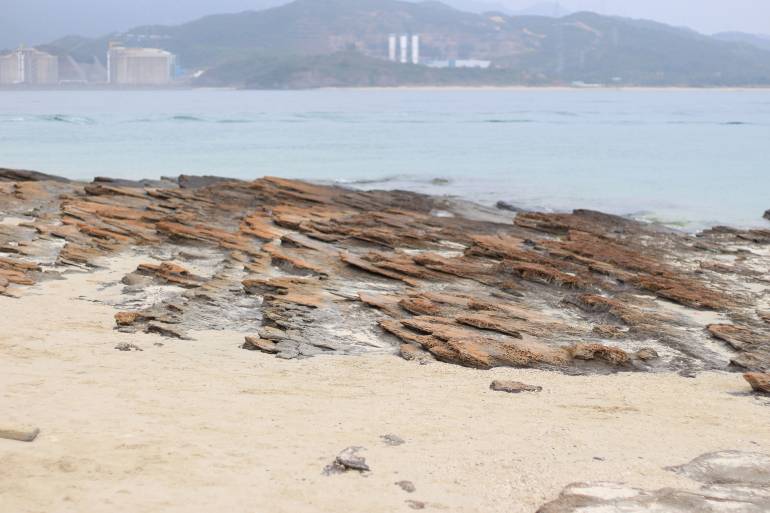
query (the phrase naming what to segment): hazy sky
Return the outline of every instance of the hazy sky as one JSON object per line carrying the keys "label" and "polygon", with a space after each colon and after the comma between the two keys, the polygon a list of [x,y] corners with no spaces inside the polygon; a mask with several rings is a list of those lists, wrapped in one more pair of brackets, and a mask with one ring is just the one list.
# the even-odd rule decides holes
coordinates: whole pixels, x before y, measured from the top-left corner
{"label": "hazy sky", "polygon": [[[123,30],[142,24],[176,24],[208,14],[263,8],[289,0],[0,0],[0,48],[24,43],[39,44],[69,34],[76,34],[92,36]],[[589,10],[610,14],[651,19],[682,26],[687,26],[706,33],[730,30],[770,34],[770,0],[560,0],[561,5],[573,10]],[[454,0],[456,1],[503,5],[513,10],[527,8],[544,0]]]}

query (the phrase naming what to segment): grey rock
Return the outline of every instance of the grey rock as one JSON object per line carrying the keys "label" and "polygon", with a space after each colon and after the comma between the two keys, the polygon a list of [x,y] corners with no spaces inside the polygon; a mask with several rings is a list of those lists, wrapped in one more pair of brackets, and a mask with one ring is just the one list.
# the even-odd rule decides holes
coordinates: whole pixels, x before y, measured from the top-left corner
{"label": "grey rock", "polygon": [[408,506],[412,509],[419,510],[425,509],[427,505],[425,502],[412,500],[407,500],[406,502]]}
{"label": "grey rock", "polygon": [[642,361],[646,361],[653,360],[659,358],[659,354],[654,349],[650,348],[643,348],[636,352],[636,357]]}
{"label": "grey rock", "polygon": [[263,339],[271,340],[277,342],[289,339],[290,338],[285,331],[272,327],[261,327],[258,331],[259,337]]}
{"label": "grey rock", "polygon": [[115,348],[116,349],[120,351],[128,352],[133,351],[143,351],[143,349],[136,345],[132,343],[123,342],[116,345]]}
{"label": "grey rock", "polygon": [[684,475],[689,478],[705,484],[726,484],[770,487],[770,455],[758,453],[735,451],[721,451],[702,455],[686,464],[668,468],[674,472]]}
{"label": "grey rock", "polygon": [[40,428],[29,426],[6,426],[0,425],[0,439],[4,439],[25,442],[33,442],[40,433]]}
{"label": "grey rock", "polygon": [[717,495],[707,489],[701,493],[670,489],[651,491],[634,488],[618,483],[597,482],[572,484],[565,488],[557,499],[539,508],[536,513],[586,513],[590,511],[625,512],[686,513],[690,512],[705,513],[762,513],[767,511],[770,504],[762,494],[742,493],[733,494],[722,491]]}
{"label": "grey rock", "polygon": [[490,385],[491,390],[509,393],[534,392],[538,392],[542,391],[542,387],[530,385],[518,381],[500,380],[495,380]]}
{"label": "grey rock", "polygon": [[121,281],[122,284],[132,287],[144,287],[152,283],[152,279],[150,277],[140,274],[136,272],[132,272],[124,276]]}
{"label": "grey rock", "polygon": [[387,434],[381,436],[382,440],[388,445],[393,446],[399,446],[404,444],[405,440],[398,436],[393,434]]}
{"label": "grey rock", "polygon": [[298,358],[300,356],[299,351],[295,350],[290,350],[282,351],[276,354],[276,357],[281,359],[290,360]]}
{"label": "grey rock", "polygon": [[343,349],[342,345],[338,343],[330,341],[318,340],[311,340],[309,343],[316,347],[333,351],[339,351]]}
{"label": "grey rock", "polygon": [[330,464],[326,466],[323,473],[328,475],[350,471],[366,472],[370,471],[370,468],[363,457],[357,454],[365,448],[353,446],[345,449],[337,455],[334,461]]}
{"label": "grey rock", "polygon": [[298,352],[299,345],[296,341],[290,340],[284,340],[274,344],[279,352]]}
{"label": "grey rock", "polygon": [[395,483],[395,484],[408,493],[412,493],[416,491],[416,488],[414,484],[410,481],[406,480],[402,480]]}
{"label": "grey rock", "polygon": [[325,352],[321,349],[312,345],[304,343],[298,344],[298,352],[303,356],[311,357],[316,356]]}
{"label": "grey rock", "polygon": [[186,334],[175,327],[166,323],[158,322],[151,322],[145,327],[145,332],[158,334],[168,338],[175,338],[183,340],[191,340]]}

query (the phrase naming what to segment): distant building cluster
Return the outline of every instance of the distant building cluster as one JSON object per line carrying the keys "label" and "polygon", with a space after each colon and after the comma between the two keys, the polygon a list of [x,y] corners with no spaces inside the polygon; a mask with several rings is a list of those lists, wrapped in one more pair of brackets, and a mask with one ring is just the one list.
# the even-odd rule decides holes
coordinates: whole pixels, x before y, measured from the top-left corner
{"label": "distant building cluster", "polygon": [[436,60],[428,61],[424,64],[429,67],[438,68],[467,68],[486,69],[490,68],[492,63],[488,60],[470,59],[454,59],[450,60]]}
{"label": "distant building cluster", "polygon": [[399,36],[395,34],[390,34],[388,42],[388,55],[390,61],[395,62],[418,64],[420,63],[420,36],[405,34]]}
{"label": "distant building cluster", "polygon": [[128,86],[160,86],[172,84],[176,74],[176,59],[173,54],[160,49],[150,48],[132,48],[114,44],[108,48],[106,69],[101,60],[94,57],[93,62],[76,62],[71,55],[55,56],[37,49],[23,47],[6,54],[0,54],[0,86],[44,86],[78,84],[110,84]]}
{"label": "distant building cluster", "polygon": [[107,60],[108,83],[119,85],[147,86],[154,85],[166,85],[171,83],[174,77],[175,63],[175,56],[171,53],[163,50],[152,48],[130,48],[111,44],[108,51]]}
{"label": "distant building cluster", "polygon": [[58,57],[49,54],[32,48],[21,47],[7,55],[0,55],[0,84],[5,85],[23,84],[28,85],[48,85],[59,84],[59,70]]}

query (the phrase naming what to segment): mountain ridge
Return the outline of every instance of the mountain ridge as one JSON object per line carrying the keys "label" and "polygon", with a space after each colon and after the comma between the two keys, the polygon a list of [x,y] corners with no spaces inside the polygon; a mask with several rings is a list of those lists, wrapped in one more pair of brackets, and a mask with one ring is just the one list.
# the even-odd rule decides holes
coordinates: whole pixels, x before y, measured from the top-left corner
{"label": "mountain ridge", "polygon": [[[176,53],[184,66],[207,76],[205,82],[243,86],[262,60],[274,65],[276,59],[284,59],[288,66],[302,65],[327,74],[333,71],[326,67],[335,59],[325,59],[314,68],[309,56],[343,56],[355,51],[362,55],[361,59],[338,58],[337,62],[356,63],[367,66],[376,75],[388,67],[389,84],[399,72],[376,61],[387,58],[387,36],[392,33],[415,33],[420,35],[423,60],[473,59],[490,61],[496,72],[493,83],[503,76],[506,84],[567,84],[575,82],[628,85],[684,85],[707,86],[770,85],[770,52],[741,42],[725,41],[690,30],[651,21],[605,16],[588,12],[573,13],[560,18],[540,16],[510,16],[500,13],[479,14],[461,11],[436,1],[417,3],[394,0],[296,0],[291,3],[259,11],[211,15],[184,24],[171,26],[153,25],[138,27],[126,33],[96,39],[70,38],[47,45],[51,51],[72,54],[76,58],[89,60],[105,51],[109,40],[118,37],[126,44],[140,46],[157,46]],[[234,71],[234,63],[241,63],[244,71],[240,78]],[[427,77],[442,75],[422,70],[418,75]],[[403,76],[415,76],[414,70],[403,69]]]}

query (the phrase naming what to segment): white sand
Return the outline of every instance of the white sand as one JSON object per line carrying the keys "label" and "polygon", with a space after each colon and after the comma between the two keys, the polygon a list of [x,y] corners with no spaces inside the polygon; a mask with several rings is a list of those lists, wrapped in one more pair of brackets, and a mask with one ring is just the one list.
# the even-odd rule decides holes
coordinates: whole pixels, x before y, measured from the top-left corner
{"label": "white sand", "polygon": [[[710,451],[730,449],[770,452],[770,425],[765,401],[732,393],[749,389],[739,374],[710,373],[691,380],[674,375],[629,374],[603,377],[572,377],[545,372],[502,369],[486,372],[439,364],[420,366],[391,356],[322,358],[288,362],[239,349],[242,334],[223,332],[197,333],[195,342],[174,341],[147,335],[127,335],[112,331],[114,309],[76,297],[99,298],[102,283],[119,279],[123,272],[80,274],[21,291],[22,299],[0,298],[0,423],[15,422],[40,426],[41,434],[33,444],[0,440],[0,513],[206,512],[381,512],[410,511],[407,499],[426,502],[426,510],[465,512],[532,512],[570,482],[592,480],[622,481],[639,487],[677,486],[695,488],[697,484],[663,469]],[[323,476],[320,471],[340,450],[352,445],[363,446],[372,473]],[[508,395],[487,389],[494,378],[513,378],[545,387],[541,394]],[[390,432],[407,440],[403,446],[389,447],[379,439]],[[118,352],[114,345],[126,341],[138,344],[145,352]],[[411,480],[418,490],[409,495],[393,483]],[[136,263],[125,259],[112,262],[124,272]]]}

